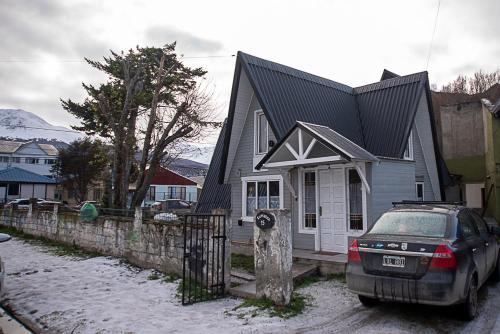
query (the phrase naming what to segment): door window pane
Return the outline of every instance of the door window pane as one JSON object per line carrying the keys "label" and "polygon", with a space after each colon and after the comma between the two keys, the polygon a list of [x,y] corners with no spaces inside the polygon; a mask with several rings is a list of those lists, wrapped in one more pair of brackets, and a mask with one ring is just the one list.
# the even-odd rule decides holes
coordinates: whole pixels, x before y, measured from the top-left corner
{"label": "door window pane", "polygon": [[247,185],[247,193],[246,212],[246,216],[253,216],[253,213],[256,206],[256,183],[254,182],[248,182]]}
{"label": "door window pane", "polygon": [[316,172],[305,172],[304,175],[304,228],[316,228]]}
{"label": "door window pane", "polygon": [[416,197],[418,201],[423,201],[424,199],[424,184],[421,182],[417,182],[416,185]]}
{"label": "door window pane", "polygon": [[463,211],[461,212],[460,212],[458,216],[459,222],[459,233],[461,237],[466,238],[473,237],[478,235],[478,233],[475,228],[473,223],[472,218]]}
{"label": "door window pane", "polygon": [[269,181],[269,208],[271,209],[275,209],[279,208],[280,204],[279,191],[279,181]]}
{"label": "door window pane", "polygon": [[350,230],[363,230],[362,197],[362,188],[361,179],[356,169],[350,169],[348,175],[349,206],[350,216],[349,214]]}

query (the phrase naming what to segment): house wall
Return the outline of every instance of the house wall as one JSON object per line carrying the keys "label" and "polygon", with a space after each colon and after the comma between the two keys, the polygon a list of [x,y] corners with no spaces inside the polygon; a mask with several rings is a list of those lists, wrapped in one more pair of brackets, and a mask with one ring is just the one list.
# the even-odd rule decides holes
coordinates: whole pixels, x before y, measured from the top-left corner
{"label": "house wall", "polygon": [[[57,157],[48,155],[41,149],[40,149],[36,143],[30,143],[21,147],[17,152],[13,153],[0,153],[0,156],[19,157],[20,159],[20,163],[9,162],[9,163],[0,162],[0,170],[5,169],[9,167],[16,167],[20,168],[42,175],[48,176],[52,175],[51,170],[52,165],[44,163],[46,159],[57,159]],[[38,158],[39,160],[38,164],[31,164],[25,162],[25,158],[29,157]]]}
{"label": "house wall", "polygon": [[416,165],[414,161],[397,160],[387,159],[381,159],[380,163],[372,165],[371,174],[372,181],[371,192],[371,217],[370,221],[372,225],[380,216],[380,215],[392,207],[392,202],[407,200],[416,200],[415,185],[415,171]]}

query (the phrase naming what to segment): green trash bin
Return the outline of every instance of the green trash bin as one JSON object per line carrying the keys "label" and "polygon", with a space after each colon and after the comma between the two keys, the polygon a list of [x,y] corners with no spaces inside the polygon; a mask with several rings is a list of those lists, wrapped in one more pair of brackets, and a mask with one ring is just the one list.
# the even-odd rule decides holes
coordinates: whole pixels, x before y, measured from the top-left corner
{"label": "green trash bin", "polygon": [[80,210],[80,219],[85,222],[92,222],[96,220],[99,215],[97,208],[91,203],[85,203]]}

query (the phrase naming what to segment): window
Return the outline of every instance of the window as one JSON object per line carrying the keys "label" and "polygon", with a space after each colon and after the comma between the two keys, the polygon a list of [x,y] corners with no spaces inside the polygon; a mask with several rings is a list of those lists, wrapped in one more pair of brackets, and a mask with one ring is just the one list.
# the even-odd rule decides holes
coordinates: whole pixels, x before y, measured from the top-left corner
{"label": "window", "polygon": [[424,182],[416,182],[416,200],[419,201],[424,201]]}
{"label": "window", "polygon": [[478,233],[475,227],[472,219],[465,211],[461,211],[458,216],[459,222],[459,235],[463,238],[465,239],[473,237],[478,235]]}
{"label": "window", "polygon": [[155,201],[156,187],[151,185],[145,197],[145,201]]}
{"label": "window", "polygon": [[176,199],[185,200],[186,198],[186,187],[177,187],[173,186],[175,187],[169,187],[169,199]]}
{"label": "window", "polygon": [[473,219],[475,223],[477,229],[481,235],[488,235],[488,228],[484,220],[476,213],[472,211],[469,211],[469,214]]}
{"label": "window", "polygon": [[383,214],[374,224],[368,235],[380,234],[412,236],[431,237],[442,238],[446,236],[447,226],[447,216],[440,213],[420,212],[416,211],[412,212],[399,212],[396,211]]}
{"label": "window", "polygon": [[29,158],[25,158],[25,163],[30,164],[37,164],[39,163],[39,159],[38,158],[34,158],[30,157]]}
{"label": "window", "polygon": [[255,113],[256,120],[255,118],[255,154],[263,154],[267,153],[268,149],[268,123],[263,111],[259,111]]}
{"label": "window", "polygon": [[9,184],[8,187],[8,195],[11,196],[18,196],[19,194],[19,184],[17,183],[13,183],[15,184]]}
{"label": "window", "polygon": [[11,162],[16,163],[20,163],[21,159],[20,161],[20,157],[11,157]]}
{"label": "window", "polygon": [[51,165],[55,164],[56,160],[54,159],[45,159],[44,163],[50,165]]}
{"label": "window", "polygon": [[9,161],[9,157],[7,156],[0,156],[0,162],[3,163],[8,163]]}
{"label": "window", "polygon": [[404,152],[404,154],[403,158],[407,160],[413,160],[413,135],[412,131],[411,131],[409,136],[406,148]]}
{"label": "window", "polygon": [[304,186],[303,184],[304,194],[303,198],[304,204],[304,228],[308,229],[312,229],[316,228],[317,224],[316,184],[316,171],[309,171],[304,173]]}
{"label": "window", "polygon": [[282,207],[281,177],[275,179],[269,176],[264,176],[254,180],[248,179],[243,179],[243,196],[242,211],[244,216],[248,218],[253,217],[254,211],[256,209],[277,209]]}
{"label": "window", "polygon": [[348,169],[348,187],[349,209],[349,228],[352,230],[363,230],[363,219],[362,196],[362,184],[361,179],[356,169]]}

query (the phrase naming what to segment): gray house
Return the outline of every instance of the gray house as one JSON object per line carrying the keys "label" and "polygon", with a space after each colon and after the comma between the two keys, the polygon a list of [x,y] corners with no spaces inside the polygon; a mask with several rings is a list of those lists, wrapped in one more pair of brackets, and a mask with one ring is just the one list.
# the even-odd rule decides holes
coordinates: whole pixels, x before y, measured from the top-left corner
{"label": "gray house", "polygon": [[294,249],[346,254],[350,238],[363,234],[383,212],[391,207],[393,201],[410,200],[442,200],[442,179],[446,173],[437,145],[427,72],[400,76],[385,70],[379,82],[355,88],[240,52],[237,58],[228,117],[218,141],[197,209],[198,213],[207,213],[216,208],[231,209],[232,241],[240,245],[252,246],[254,210],[262,208],[287,208],[291,211]]}

